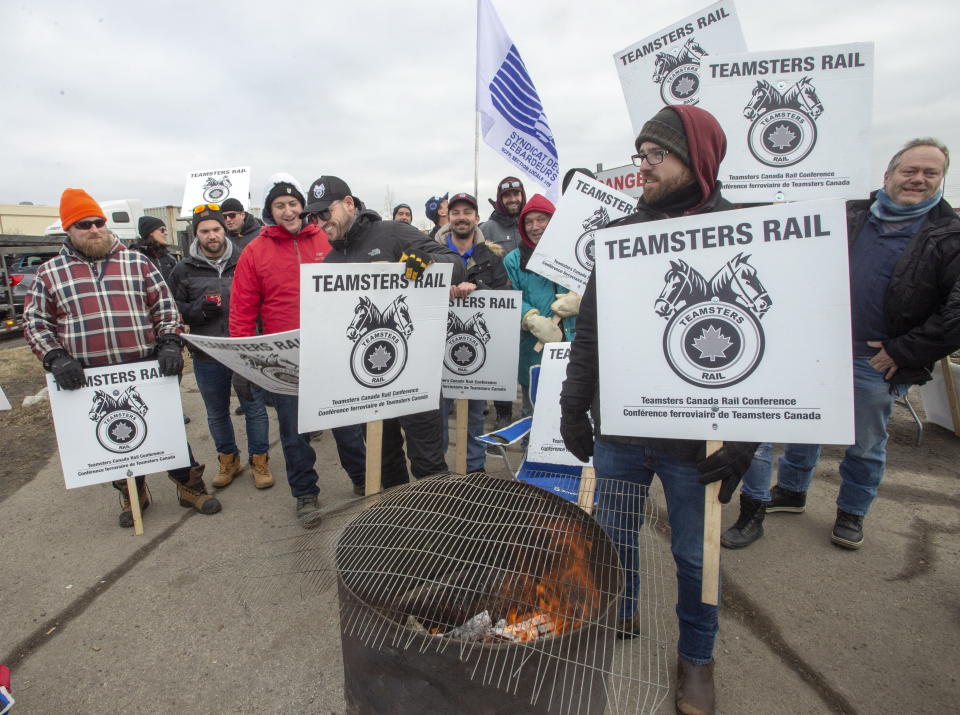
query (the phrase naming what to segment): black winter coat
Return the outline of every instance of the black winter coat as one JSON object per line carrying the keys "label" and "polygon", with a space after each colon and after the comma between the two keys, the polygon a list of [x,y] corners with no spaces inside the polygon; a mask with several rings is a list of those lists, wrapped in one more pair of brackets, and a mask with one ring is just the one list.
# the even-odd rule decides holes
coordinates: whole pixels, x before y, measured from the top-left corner
{"label": "black winter coat", "polygon": [[324,263],[353,263],[398,262],[403,253],[413,251],[420,255],[427,256],[438,262],[453,264],[452,283],[457,284],[465,280],[464,266],[459,256],[444,245],[437,243],[411,225],[403,222],[385,221],[375,211],[361,210],[354,223],[343,239],[330,241],[333,250],[325,258]]}
{"label": "black winter coat", "polygon": [[[476,285],[478,289],[508,289],[512,286],[503,263],[504,249],[498,244],[492,243],[484,240],[484,234],[476,227],[474,235],[474,248],[466,266],[466,276],[465,281]],[[445,225],[443,229],[435,239],[437,243],[449,248],[450,229]]]}
{"label": "black winter coat", "polygon": [[229,237],[233,241],[238,253],[244,249],[252,240],[258,236],[263,227],[263,223],[252,214],[246,211],[244,222],[238,232],[227,232]]}
{"label": "black winter coat", "polygon": [[[960,275],[960,217],[944,199],[930,211],[917,234],[913,236],[896,264],[884,297],[884,316],[889,335],[897,336],[883,342],[884,348],[899,367],[890,382],[897,384],[923,384],[931,379],[931,371],[935,362],[960,347],[960,336],[949,337],[944,326],[944,307]],[[867,200],[847,202],[848,243],[851,247],[868,217],[869,209],[875,198],[875,193]]]}
{"label": "black winter coat", "polygon": [[[560,400],[561,410],[579,414],[590,411],[593,419],[595,435],[609,441],[648,446],[660,449],[679,459],[692,463],[705,457],[705,442],[697,440],[646,438],[603,435],[600,422],[598,346],[597,335],[596,273],[594,268],[591,273],[581,301],[576,327],[576,335],[572,344],[565,380],[562,387]],[[669,216],[641,203],[635,213],[612,222],[607,227],[620,226],[663,219]],[[694,212],[698,214],[729,210],[734,207],[716,190],[708,201]]]}
{"label": "black winter coat", "polygon": [[[234,248],[219,273],[211,264],[195,255],[191,255],[179,263],[173,271],[168,284],[185,323],[190,326],[190,334],[218,337],[229,337],[229,312],[231,288],[235,270],[240,252]],[[221,305],[219,310],[203,307],[205,292],[209,289],[218,290],[221,296]],[[207,360],[213,359],[188,343],[188,347],[194,358]]]}
{"label": "black winter coat", "polygon": [[166,247],[159,247],[152,243],[147,243],[142,239],[130,245],[131,249],[136,250],[146,256],[162,275],[165,281],[169,284],[170,275],[177,263],[177,259],[168,251]]}

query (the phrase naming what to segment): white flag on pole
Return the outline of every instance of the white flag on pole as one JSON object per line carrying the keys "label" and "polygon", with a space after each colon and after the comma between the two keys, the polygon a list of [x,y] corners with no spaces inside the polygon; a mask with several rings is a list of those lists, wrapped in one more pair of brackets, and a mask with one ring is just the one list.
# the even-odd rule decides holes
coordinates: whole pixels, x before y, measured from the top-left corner
{"label": "white flag on pole", "polygon": [[482,131],[485,142],[497,152],[526,174],[545,187],[547,197],[555,203],[559,196],[559,162],[554,138],[535,87],[516,47],[506,32],[490,0],[478,0],[477,69],[476,107],[481,116]]}

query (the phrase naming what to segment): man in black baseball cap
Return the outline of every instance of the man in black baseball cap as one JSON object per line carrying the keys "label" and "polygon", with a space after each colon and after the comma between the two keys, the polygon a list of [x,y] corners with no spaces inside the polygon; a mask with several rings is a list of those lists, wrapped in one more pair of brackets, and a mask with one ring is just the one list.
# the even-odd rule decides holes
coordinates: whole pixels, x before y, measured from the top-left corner
{"label": "man in black baseball cap", "polygon": [[221,212],[226,224],[227,234],[233,242],[238,250],[241,250],[260,233],[263,223],[252,214],[246,211],[243,204],[236,198],[230,197],[221,204]]}
{"label": "man in black baseball cap", "polygon": [[[325,231],[333,249],[323,263],[362,263],[398,261],[405,264],[407,278],[415,281],[434,260],[453,264],[452,285],[460,284],[465,278],[464,266],[457,253],[430,239],[411,225],[395,221],[383,221],[377,212],[366,209],[362,201],[353,195],[347,183],[338,177],[324,175],[313,182],[307,193],[307,204],[302,214],[308,223],[315,224]],[[409,481],[400,428],[404,429],[412,473],[417,478],[448,471],[442,448],[442,425],[438,404],[433,410],[384,421],[382,483],[385,488]]]}

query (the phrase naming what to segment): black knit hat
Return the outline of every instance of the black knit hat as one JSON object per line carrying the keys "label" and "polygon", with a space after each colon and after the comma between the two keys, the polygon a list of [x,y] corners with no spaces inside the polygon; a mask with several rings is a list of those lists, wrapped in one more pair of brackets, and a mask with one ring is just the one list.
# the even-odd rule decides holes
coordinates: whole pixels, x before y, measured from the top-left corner
{"label": "black knit hat", "polygon": [[690,159],[689,148],[683,123],[679,114],[669,107],[665,107],[644,124],[635,142],[636,151],[640,152],[640,145],[645,141],[653,142],[677,156],[686,166],[690,168]]}
{"label": "black knit hat", "polygon": [[140,217],[138,224],[138,231],[140,238],[145,239],[154,231],[160,228],[164,228],[165,224],[161,219],[154,217],[145,215]]}
{"label": "black knit hat", "polygon": [[220,223],[224,230],[227,230],[225,221],[220,210],[209,209],[209,205],[204,205],[197,207],[200,211],[195,210],[192,216],[192,227],[193,235],[197,236],[197,228],[200,223],[207,220],[214,220]]}
{"label": "black knit hat", "polygon": [[410,212],[412,217],[412,210],[409,205],[404,203],[399,203],[401,204],[396,205],[393,210],[392,217],[395,221],[398,211],[402,208],[406,208]]}
{"label": "black knit hat", "polygon": [[294,197],[300,202],[302,206],[306,203],[304,198],[299,189],[292,184],[285,182],[279,182],[274,185],[266,196],[264,211],[269,213],[272,219],[272,211],[269,210],[273,200],[279,197],[288,195]]}
{"label": "black knit hat", "polygon": [[221,212],[245,212],[245,209],[243,205],[238,199],[231,197],[220,204],[221,208]]}

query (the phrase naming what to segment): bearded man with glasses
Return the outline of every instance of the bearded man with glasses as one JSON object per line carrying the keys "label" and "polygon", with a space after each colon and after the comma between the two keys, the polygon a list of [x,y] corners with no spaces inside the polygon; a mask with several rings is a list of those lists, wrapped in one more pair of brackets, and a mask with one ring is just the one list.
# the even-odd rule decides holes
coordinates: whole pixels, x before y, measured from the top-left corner
{"label": "bearded man with glasses", "polygon": [[[62,390],[75,390],[84,386],[84,369],[156,359],[162,376],[179,375],[183,366],[180,314],[164,279],[150,261],[139,252],[127,249],[106,227],[106,218],[98,203],[83,190],[67,188],[60,199],[60,218],[67,237],[58,256],[41,265],[24,307],[24,338]],[[218,499],[207,494],[202,477],[204,466],[196,463],[191,453],[191,466],[168,471],[168,476],[176,483],[179,503],[207,515],[221,511]],[[121,494],[120,527],[133,527],[132,507],[125,480],[112,483]],[[142,475],[137,477],[140,511],[149,507],[151,499]]]}

